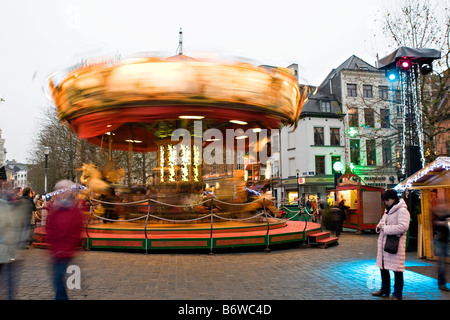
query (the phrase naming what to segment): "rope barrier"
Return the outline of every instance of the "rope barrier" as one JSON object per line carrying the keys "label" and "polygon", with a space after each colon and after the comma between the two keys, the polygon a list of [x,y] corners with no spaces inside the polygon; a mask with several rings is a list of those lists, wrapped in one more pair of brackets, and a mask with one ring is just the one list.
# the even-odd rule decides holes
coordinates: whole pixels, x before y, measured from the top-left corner
{"label": "rope barrier", "polygon": [[223,220],[236,221],[243,221],[253,219],[258,217],[264,214],[262,213],[261,213],[257,214],[257,215],[246,218],[240,218],[242,219],[236,218],[227,218],[219,216],[215,214],[213,214],[214,217],[215,215],[215,217]]}
{"label": "rope barrier", "polygon": [[[214,240],[213,236],[214,222],[214,217],[218,219],[232,221],[244,221],[252,219],[260,218],[264,215],[267,222],[267,234],[266,232],[267,241],[266,252],[270,252],[269,246],[270,242],[270,223],[269,218],[280,221],[287,220],[291,220],[297,216],[306,213],[312,215],[306,210],[298,210],[293,216],[288,219],[282,219],[268,215],[266,207],[266,199],[264,198],[244,203],[231,203],[212,198],[190,205],[177,205],[166,203],[153,199],[145,199],[129,202],[111,202],[94,199],[90,199],[90,213],[85,226],[87,238],[87,249],[89,249],[89,242],[90,236],[88,230],[88,226],[92,217],[112,222],[116,222],[118,221],[125,222],[136,221],[145,218],[145,251],[148,252],[148,234],[147,236],[149,218],[153,218],[159,220],[176,223],[185,223],[197,221],[204,219],[210,218],[211,222],[211,227],[210,241],[211,245],[210,250],[210,254],[213,254]],[[205,204],[206,202],[210,202],[210,213],[193,219],[170,219],[150,214],[151,203],[159,205],[180,208],[189,208]],[[94,213],[94,208],[101,204],[122,206],[133,205],[146,205],[148,209],[146,214],[135,218],[123,220],[115,220],[100,216]],[[218,215],[213,212],[214,206],[214,202],[234,206],[246,206],[253,203],[261,203],[263,207],[263,211],[261,212],[257,210],[257,214],[244,218],[229,218]],[[283,206],[279,209],[291,212],[291,213],[296,211]],[[305,234],[306,228],[306,223],[303,231]],[[274,202],[270,200],[272,204]]]}

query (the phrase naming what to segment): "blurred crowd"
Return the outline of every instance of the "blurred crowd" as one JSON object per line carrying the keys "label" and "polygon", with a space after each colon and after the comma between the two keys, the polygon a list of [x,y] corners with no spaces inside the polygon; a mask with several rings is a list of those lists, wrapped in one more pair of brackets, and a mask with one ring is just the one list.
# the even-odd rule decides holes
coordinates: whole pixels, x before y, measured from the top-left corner
{"label": "blurred crowd", "polygon": [[[67,266],[80,246],[83,221],[82,212],[83,201],[77,196],[78,190],[72,188],[75,184],[67,179],[56,183],[55,190],[61,190],[52,197],[51,201],[46,202],[29,187],[21,188],[9,188],[3,185],[0,191],[0,275],[3,283],[2,288],[7,288],[9,300],[14,299],[18,274],[20,273],[20,262],[24,257],[28,248],[32,245],[34,229],[39,219],[46,218],[46,234],[51,260],[51,267],[53,274],[53,281],[55,292],[55,299],[68,299],[64,283]],[[39,215],[40,210],[44,205],[47,213],[46,217]]]}

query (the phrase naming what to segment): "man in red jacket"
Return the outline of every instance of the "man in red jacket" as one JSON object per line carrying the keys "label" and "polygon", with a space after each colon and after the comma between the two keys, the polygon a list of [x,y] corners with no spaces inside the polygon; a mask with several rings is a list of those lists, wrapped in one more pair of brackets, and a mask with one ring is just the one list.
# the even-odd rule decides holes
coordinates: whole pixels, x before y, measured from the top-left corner
{"label": "man in red jacket", "polygon": [[67,300],[68,298],[64,282],[64,278],[67,268],[75,253],[79,248],[81,241],[81,236],[83,221],[82,214],[78,202],[75,198],[74,191],[70,188],[75,185],[72,181],[64,180],[56,184],[55,189],[63,191],[59,194],[55,195],[51,202],[47,206],[48,213],[47,222],[47,234],[50,251],[52,258],[52,267],[55,290],[55,300]]}

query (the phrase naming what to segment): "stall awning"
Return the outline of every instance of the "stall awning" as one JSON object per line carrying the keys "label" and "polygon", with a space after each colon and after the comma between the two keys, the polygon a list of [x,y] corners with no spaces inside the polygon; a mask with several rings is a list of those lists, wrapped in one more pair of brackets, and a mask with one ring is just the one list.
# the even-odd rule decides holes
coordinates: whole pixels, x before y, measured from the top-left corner
{"label": "stall awning", "polygon": [[417,189],[440,188],[445,187],[450,189],[450,157],[440,157],[393,188],[396,190],[402,192],[408,189]]}

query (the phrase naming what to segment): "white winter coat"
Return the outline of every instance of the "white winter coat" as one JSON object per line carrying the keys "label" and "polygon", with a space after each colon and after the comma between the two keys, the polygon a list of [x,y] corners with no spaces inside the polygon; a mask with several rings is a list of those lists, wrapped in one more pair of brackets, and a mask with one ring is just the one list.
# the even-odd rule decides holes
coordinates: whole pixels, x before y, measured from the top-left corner
{"label": "white winter coat", "polygon": [[[406,204],[403,199],[400,199],[399,203],[393,206],[389,212],[390,213],[385,213],[379,223],[384,223],[384,226],[380,232],[377,245],[377,255],[376,266],[382,269],[384,269],[403,272],[405,269],[406,239],[410,221],[410,215]],[[383,250],[387,235],[402,235],[399,242],[399,248],[397,254],[392,254],[388,253]]]}

